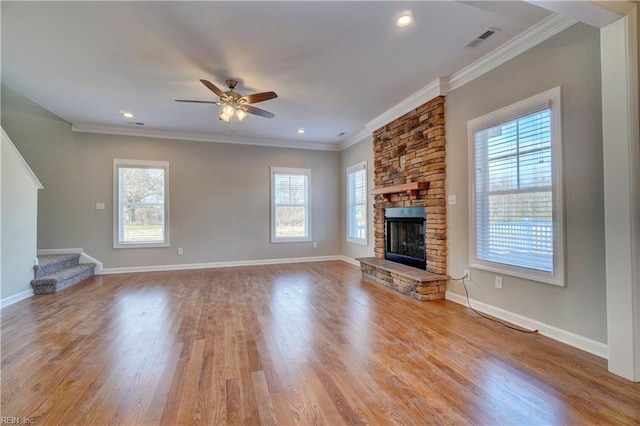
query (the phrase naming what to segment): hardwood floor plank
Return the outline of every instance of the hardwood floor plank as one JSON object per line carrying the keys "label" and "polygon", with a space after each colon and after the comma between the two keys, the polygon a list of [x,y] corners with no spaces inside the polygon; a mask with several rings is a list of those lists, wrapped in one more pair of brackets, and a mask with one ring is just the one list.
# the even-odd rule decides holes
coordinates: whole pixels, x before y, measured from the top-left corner
{"label": "hardwood floor plank", "polygon": [[[217,338],[215,333],[207,332],[206,334],[200,385],[200,391],[197,396],[197,404],[193,415],[199,420],[193,423],[206,425],[213,424],[222,424],[226,423],[226,383],[224,377],[224,347],[222,343],[222,337]],[[210,331],[218,329],[214,322],[209,322],[208,327]],[[218,335],[223,336],[223,328]]]}
{"label": "hardwood floor plank", "polygon": [[226,379],[226,408],[228,424],[235,425],[239,425],[244,424],[243,419],[240,385],[240,378]]}
{"label": "hardwood floor plank", "polygon": [[640,425],[640,386],[608,373],[605,360],[541,336],[522,334],[477,317],[468,308],[442,300],[423,303],[362,280],[359,269],[341,261],[98,276],[56,294],[29,298],[2,309],[0,404],[2,416],[34,419],[34,424],[211,425],[316,425],[531,424]]}
{"label": "hardwood floor plank", "polygon": [[252,377],[252,373],[249,367],[249,363],[245,340],[243,334],[238,332],[237,340],[238,344],[237,351],[240,362],[240,380],[242,404],[244,414],[243,419],[243,424],[259,424],[259,415],[255,392]]}
{"label": "hardwood floor plank", "polygon": [[202,365],[204,357],[204,348],[205,344],[204,340],[195,340],[189,359],[189,364],[186,370],[185,384],[177,417],[177,424],[201,423],[203,419],[193,417],[200,389],[202,369]]}
{"label": "hardwood floor plank", "polygon": [[291,409],[291,404],[285,393],[279,392],[274,394],[270,394],[273,406],[273,416],[277,425],[296,425],[300,424],[299,419],[294,419],[293,413]]}
{"label": "hardwood floor plank", "polygon": [[159,424],[170,392],[172,382],[176,372],[182,350],[182,343],[178,343],[174,348],[167,350],[167,356],[164,364],[159,366],[158,370],[159,378],[156,387],[151,392],[152,396],[142,424]]}
{"label": "hardwood floor plank", "polygon": [[268,388],[264,374],[262,371],[255,371],[251,373],[251,377],[254,388],[254,392],[256,395],[259,412],[260,424],[267,425],[272,425],[274,426],[279,424],[276,419],[276,407],[269,393]]}

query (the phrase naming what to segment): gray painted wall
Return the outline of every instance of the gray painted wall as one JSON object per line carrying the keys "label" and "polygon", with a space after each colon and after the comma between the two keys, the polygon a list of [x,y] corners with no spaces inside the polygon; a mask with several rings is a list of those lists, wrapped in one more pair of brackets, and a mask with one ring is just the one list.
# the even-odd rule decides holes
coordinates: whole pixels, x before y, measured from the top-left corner
{"label": "gray painted wall", "polygon": [[[333,255],[340,254],[340,186],[341,182],[340,153],[173,140],[78,133],[72,132],[69,124],[4,85],[2,91],[2,125],[46,188],[40,192],[38,223],[38,248],[82,248],[90,255],[102,261],[107,268],[272,259]],[[112,249],[113,199],[113,158],[130,159],[161,160],[170,161],[170,248]],[[315,250],[312,243],[270,243],[270,166],[311,168],[312,239],[319,244]],[[105,210],[95,210],[95,202],[105,202]],[[184,255],[177,255],[178,246],[184,249]]]}
{"label": "gray painted wall", "polygon": [[[341,254],[349,258],[354,259],[360,257],[373,256],[374,237],[373,222],[373,198],[370,192],[374,189],[373,184],[373,137],[369,136],[341,152],[341,198],[343,207],[341,210]],[[367,166],[367,178],[368,206],[367,210],[368,228],[368,241],[366,246],[364,245],[353,243],[347,241],[347,192],[346,169],[351,166],[359,163],[366,160]]]}
{"label": "gray painted wall", "polygon": [[[472,298],[511,312],[516,313],[603,343],[607,342],[603,190],[600,60],[599,31],[584,24],[578,24],[449,94],[446,101],[447,137],[447,193],[457,195],[457,205],[448,207],[448,233],[449,275],[462,276],[463,269],[469,268],[468,238],[469,196],[467,161],[467,121],[556,86],[562,86],[563,147],[565,201],[566,267],[567,286],[562,288],[503,275],[504,289],[494,289],[494,273],[472,269],[469,291]],[[464,295],[461,285],[453,282],[448,286],[450,291]]]}

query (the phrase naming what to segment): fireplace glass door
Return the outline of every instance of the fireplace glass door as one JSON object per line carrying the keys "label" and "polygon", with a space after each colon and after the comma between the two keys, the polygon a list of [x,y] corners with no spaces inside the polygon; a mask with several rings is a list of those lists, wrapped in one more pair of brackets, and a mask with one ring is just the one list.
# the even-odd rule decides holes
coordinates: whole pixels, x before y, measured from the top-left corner
{"label": "fireplace glass door", "polygon": [[386,241],[385,258],[394,261],[423,269],[426,269],[425,230],[425,218],[423,212],[421,216],[417,216],[388,216],[385,218],[386,224]]}

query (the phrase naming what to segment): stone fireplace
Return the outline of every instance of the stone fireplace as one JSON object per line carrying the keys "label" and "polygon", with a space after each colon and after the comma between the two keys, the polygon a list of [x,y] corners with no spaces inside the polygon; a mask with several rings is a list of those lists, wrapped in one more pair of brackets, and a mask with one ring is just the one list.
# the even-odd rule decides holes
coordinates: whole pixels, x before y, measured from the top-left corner
{"label": "stone fireplace", "polygon": [[[445,183],[446,172],[445,157],[445,135],[444,96],[439,96],[373,132],[374,166],[374,212],[375,258],[360,258],[363,276],[421,300],[443,298],[446,290],[447,251],[446,244],[447,233]],[[423,231],[425,259],[423,267],[417,262],[410,266],[398,263],[398,258],[387,257],[389,247],[387,215],[400,211],[394,209],[421,209],[424,213],[424,226]],[[419,232],[413,227],[413,231],[400,229],[395,232]]]}

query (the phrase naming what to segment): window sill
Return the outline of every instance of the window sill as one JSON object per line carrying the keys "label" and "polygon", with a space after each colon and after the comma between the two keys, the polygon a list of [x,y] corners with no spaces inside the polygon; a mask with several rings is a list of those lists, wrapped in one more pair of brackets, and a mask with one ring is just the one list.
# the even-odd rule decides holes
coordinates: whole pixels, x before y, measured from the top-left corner
{"label": "window sill", "polygon": [[359,245],[366,246],[368,245],[368,243],[366,239],[364,240],[359,239],[347,238],[347,242]]}
{"label": "window sill", "polygon": [[277,243],[275,244],[284,243],[299,243],[304,242],[308,243],[313,241],[309,238],[291,238],[289,239],[279,238],[277,239],[273,239],[272,238],[271,243]]}
{"label": "window sill", "polygon": [[483,261],[477,259],[469,265],[473,268],[495,273],[519,278],[560,287],[565,287],[564,277],[555,275],[550,273],[523,268]]}
{"label": "window sill", "polygon": [[170,247],[169,243],[133,243],[129,244],[125,243],[115,243],[113,246],[114,249],[129,249],[152,248],[165,248]]}

